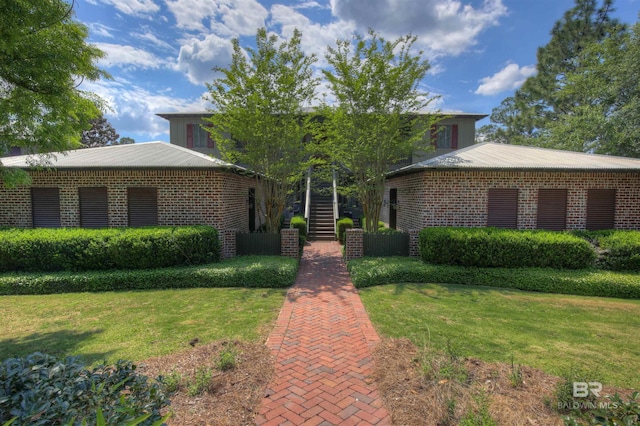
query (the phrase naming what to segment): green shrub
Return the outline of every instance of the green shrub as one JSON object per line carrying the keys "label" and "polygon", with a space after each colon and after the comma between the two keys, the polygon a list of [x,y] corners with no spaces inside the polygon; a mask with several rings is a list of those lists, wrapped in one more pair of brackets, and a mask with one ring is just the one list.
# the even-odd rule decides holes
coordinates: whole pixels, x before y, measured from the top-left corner
{"label": "green shrub", "polygon": [[307,236],[307,223],[304,217],[300,216],[295,216],[291,218],[290,224],[290,228],[297,228],[299,231],[299,235],[306,238]]}
{"label": "green shrub", "polygon": [[7,274],[0,276],[0,295],[45,294],[153,289],[184,288],[243,287],[283,288],[292,285],[295,280],[298,262],[294,259],[277,256],[242,256],[221,263],[186,267],[161,268],[146,270],[125,270],[74,272],[61,272],[41,274]]}
{"label": "green shrub", "polygon": [[338,236],[340,244],[345,244],[346,232],[347,229],[352,229],[353,227],[353,220],[350,218],[342,218],[337,221]]}
{"label": "green shrub", "polygon": [[24,358],[9,358],[0,365],[0,425],[15,418],[12,425],[56,425],[79,424],[96,424],[101,413],[107,424],[126,424],[147,416],[144,420],[136,424],[150,425],[163,420],[160,410],[169,404],[158,383],[149,383],[146,376],[137,373],[135,365],[127,361],[118,361],[117,365],[109,366],[102,365],[89,370],[76,358],[70,357],[61,362],[52,356],[40,353],[34,353]]}
{"label": "green shrub", "polygon": [[595,239],[600,248],[603,250],[603,257],[601,263],[604,268],[614,270],[623,270],[640,271],[640,231],[614,231],[612,232],[595,233]]}
{"label": "green shrub", "polygon": [[481,268],[426,264],[416,259],[401,257],[387,257],[383,258],[362,258],[349,261],[348,266],[353,284],[358,288],[378,285],[400,283],[434,283],[457,284],[509,288],[531,291],[592,296],[640,299],[640,274],[597,270],[593,269],[577,270],[556,270],[548,268]]}
{"label": "green shrub", "polygon": [[0,271],[74,271],[120,269],[142,269],[184,265],[194,265],[219,261],[220,257],[220,246],[217,229],[209,226],[187,226],[183,227],[164,227],[101,229],[66,228],[58,229],[13,229],[0,232]]}
{"label": "green shrub", "polygon": [[569,233],[546,231],[527,231],[492,228],[467,228],[434,227],[422,229],[419,236],[419,247],[422,260],[430,263],[482,267],[504,267],[508,268],[529,267],[543,267],[577,269],[592,266],[596,257],[595,250],[587,241]]}

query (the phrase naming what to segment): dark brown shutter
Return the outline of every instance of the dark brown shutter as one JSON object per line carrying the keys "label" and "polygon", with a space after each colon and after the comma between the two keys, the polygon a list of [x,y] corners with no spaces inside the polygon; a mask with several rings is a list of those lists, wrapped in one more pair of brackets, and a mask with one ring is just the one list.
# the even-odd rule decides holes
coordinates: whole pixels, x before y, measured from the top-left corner
{"label": "dark brown shutter", "polygon": [[130,187],[128,190],[128,204],[129,226],[135,227],[140,226],[149,226],[158,224],[157,193],[157,188]]}
{"label": "dark brown shutter", "polygon": [[32,212],[33,227],[47,227],[51,228],[56,227],[61,227],[60,210],[60,205],[59,188],[31,188]]}
{"label": "dark brown shutter", "polygon": [[87,228],[95,228],[108,227],[108,196],[106,187],[81,187],[79,190],[80,220],[81,226]]}
{"label": "dark brown shutter", "polygon": [[587,230],[595,230],[614,229],[615,225],[615,213],[616,189],[589,189],[587,196],[587,213],[586,226]]}
{"label": "dark brown shutter", "polygon": [[539,189],[538,194],[537,229],[556,230],[564,230],[566,227],[567,189]]}
{"label": "dark brown shutter", "polygon": [[[212,134],[207,131],[207,147],[210,148],[215,148],[215,142],[212,138],[211,135]],[[208,123],[207,127],[210,128],[214,125]]]}
{"label": "dark brown shutter", "polygon": [[186,127],[186,147],[189,148],[193,148],[194,146],[194,128],[193,130],[194,125],[192,124],[187,124]]}
{"label": "dark brown shutter", "polygon": [[451,128],[451,149],[458,149],[458,125],[452,125]]}
{"label": "dark brown shutter", "polygon": [[488,193],[488,226],[504,228],[517,228],[518,196],[518,189],[505,189],[491,188]]}

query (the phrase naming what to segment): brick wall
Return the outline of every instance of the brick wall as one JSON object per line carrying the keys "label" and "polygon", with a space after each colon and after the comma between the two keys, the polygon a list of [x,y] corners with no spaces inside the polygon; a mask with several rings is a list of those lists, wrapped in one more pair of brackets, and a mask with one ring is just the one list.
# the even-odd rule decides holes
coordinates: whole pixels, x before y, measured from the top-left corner
{"label": "brick wall", "polygon": [[283,229],[280,231],[281,235],[281,256],[297,258],[299,257],[299,230],[296,228],[292,228],[290,229]]}
{"label": "brick wall", "polygon": [[587,190],[597,188],[613,188],[617,189],[615,225],[616,229],[640,229],[640,173],[531,172],[527,171],[444,171],[431,170],[388,179],[386,185],[385,196],[388,200],[390,188],[398,188],[397,228],[402,230],[419,229],[429,226],[457,226],[478,227],[487,226],[488,188],[519,188],[518,229],[534,229],[536,225],[538,188],[567,189],[567,229],[584,229],[586,225]]}
{"label": "brick wall", "polygon": [[347,261],[363,257],[364,253],[363,246],[364,233],[363,229],[359,228],[352,228],[350,229],[346,229],[345,242],[345,257]]}
{"label": "brick wall", "polygon": [[[58,187],[60,191],[61,225],[67,227],[75,227],[80,226],[78,188],[86,186],[107,186],[108,196],[109,226],[122,227],[128,225],[127,198],[127,188],[132,186],[145,187],[156,187],[158,191],[158,221],[160,225],[182,225],[203,224],[212,225],[220,230],[233,229],[247,231],[249,222],[247,200],[249,187],[256,187],[256,179],[218,170],[103,170],[73,171],[61,170],[59,171],[36,171],[31,173],[33,187]],[[0,188],[0,226],[32,227],[32,220],[30,187],[22,186],[13,189]]]}

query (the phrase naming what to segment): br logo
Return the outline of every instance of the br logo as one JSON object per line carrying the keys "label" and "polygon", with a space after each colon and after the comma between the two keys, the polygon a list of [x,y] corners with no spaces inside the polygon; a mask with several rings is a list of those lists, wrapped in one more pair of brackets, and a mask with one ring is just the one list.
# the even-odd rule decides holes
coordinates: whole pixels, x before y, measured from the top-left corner
{"label": "br logo", "polygon": [[596,398],[600,396],[600,391],[601,393],[603,385],[599,382],[573,382],[573,397],[587,397],[590,391]]}

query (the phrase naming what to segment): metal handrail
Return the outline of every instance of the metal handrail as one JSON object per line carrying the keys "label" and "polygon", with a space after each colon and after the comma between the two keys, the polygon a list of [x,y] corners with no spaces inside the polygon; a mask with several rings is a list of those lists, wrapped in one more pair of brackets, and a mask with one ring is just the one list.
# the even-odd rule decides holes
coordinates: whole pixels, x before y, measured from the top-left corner
{"label": "metal handrail", "polygon": [[339,218],[338,200],[337,189],[337,173],[334,169],[332,174],[333,194],[333,214],[334,222],[333,220],[334,233],[337,237],[337,221]]}
{"label": "metal handrail", "polygon": [[310,219],[309,221],[310,215],[311,189],[311,175],[312,169],[310,166],[307,172],[306,185],[305,201],[305,205],[304,216],[306,221],[307,235],[309,235]]}

